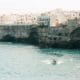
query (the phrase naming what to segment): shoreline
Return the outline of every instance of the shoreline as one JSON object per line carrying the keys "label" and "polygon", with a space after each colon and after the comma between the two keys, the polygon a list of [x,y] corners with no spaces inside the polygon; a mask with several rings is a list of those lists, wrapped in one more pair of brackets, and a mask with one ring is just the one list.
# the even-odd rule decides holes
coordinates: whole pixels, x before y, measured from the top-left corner
{"label": "shoreline", "polygon": [[[52,44],[52,46],[50,46],[50,44],[47,45],[45,45],[45,43],[42,43],[40,44],[35,42],[34,43],[29,41],[24,41],[24,39],[21,40],[20,41],[16,40],[16,41],[4,41],[4,40],[0,40],[0,42],[6,43],[5,42],[7,43],[9,42],[13,44],[33,45],[33,46],[36,46],[42,49],[45,49],[45,48],[58,48],[58,49],[80,49],[80,46],[77,46],[77,45],[80,45],[80,43],[79,42],[72,43],[72,41],[65,44],[63,43],[63,44],[58,44],[58,43]],[[75,46],[76,45],[76,46]]]}

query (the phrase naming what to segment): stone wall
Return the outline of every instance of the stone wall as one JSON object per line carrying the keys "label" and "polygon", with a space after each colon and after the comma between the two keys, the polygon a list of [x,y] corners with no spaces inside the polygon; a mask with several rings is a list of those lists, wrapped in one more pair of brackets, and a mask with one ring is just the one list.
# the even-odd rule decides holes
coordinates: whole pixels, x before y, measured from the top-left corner
{"label": "stone wall", "polygon": [[30,34],[31,28],[33,26],[29,25],[0,25],[0,38],[1,40],[4,36],[9,35],[16,38],[28,38],[29,34]]}

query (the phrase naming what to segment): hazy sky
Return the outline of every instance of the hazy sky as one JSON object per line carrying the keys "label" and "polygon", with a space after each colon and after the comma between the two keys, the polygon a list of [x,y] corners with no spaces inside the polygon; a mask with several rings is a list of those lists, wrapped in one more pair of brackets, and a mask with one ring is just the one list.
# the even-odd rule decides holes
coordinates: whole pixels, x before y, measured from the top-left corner
{"label": "hazy sky", "polygon": [[26,12],[24,13],[28,12],[29,14],[30,12],[34,13],[38,12],[37,13],[51,10],[58,8],[66,9],[71,10],[80,10],[80,0],[0,0],[0,13],[14,13],[12,12],[17,13],[22,12],[22,13]]}

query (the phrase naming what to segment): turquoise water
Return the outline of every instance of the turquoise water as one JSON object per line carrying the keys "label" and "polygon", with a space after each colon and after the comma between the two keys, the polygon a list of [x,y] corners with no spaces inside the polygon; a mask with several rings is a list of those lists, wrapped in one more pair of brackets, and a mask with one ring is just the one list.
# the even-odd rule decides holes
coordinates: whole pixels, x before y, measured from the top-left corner
{"label": "turquoise water", "polygon": [[[0,80],[80,80],[80,50],[74,50],[58,49],[40,49],[37,47],[29,45],[16,44],[6,43],[0,43]],[[58,64],[54,65],[50,63],[51,59],[54,59],[58,62],[56,63]]]}

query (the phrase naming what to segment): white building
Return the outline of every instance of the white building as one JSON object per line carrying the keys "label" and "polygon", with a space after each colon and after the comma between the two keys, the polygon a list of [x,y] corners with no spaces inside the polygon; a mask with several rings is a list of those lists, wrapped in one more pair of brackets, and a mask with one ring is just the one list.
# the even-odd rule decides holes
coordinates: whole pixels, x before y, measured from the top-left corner
{"label": "white building", "polygon": [[59,25],[60,24],[65,24],[67,20],[66,15],[65,15],[63,10],[57,9],[56,10],[46,13],[44,13],[50,17],[50,27],[56,26],[55,27]]}
{"label": "white building", "polygon": [[26,20],[25,24],[32,25],[30,24],[34,25],[38,23],[37,22],[38,15],[32,14],[28,15],[26,15]]}
{"label": "white building", "polygon": [[[40,25],[50,26],[51,27],[55,26],[55,27],[58,26],[59,24],[68,24],[71,25],[72,24],[73,25],[73,22],[71,22],[70,20],[73,20],[73,19],[78,19],[78,23],[80,24],[80,11],[64,11],[60,9],[57,9],[53,11],[50,11],[42,14],[32,14],[32,13],[31,14],[8,14],[8,15],[3,14],[3,15],[0,15],[0,24],[25,24],[25,25],[35,25],[35,24],[38,25],[39,24]],[[68,21],[70,21],[69,23]],[[70,24],[70,22],[72,23]]]}
{"label": "white building", "polygon": [[60,9],[56,9],[56,10],[45,13],[44,14],[50,17],[50,25],[51,27],[55,26],[55,27],[59,25],[59,24],[70,24],[70,26],[72,24],[73,25],[72,23],[73,23],[74,22],[72,21],[73,22],[70,21],[71,23],[71,24],[70,23],[68,23],[69,20],[74,20],[73,19],[77,18],[78,19],[78,23],[80,23],[79,20],[80,22],[80,12],[78,11],[64,11]]}

